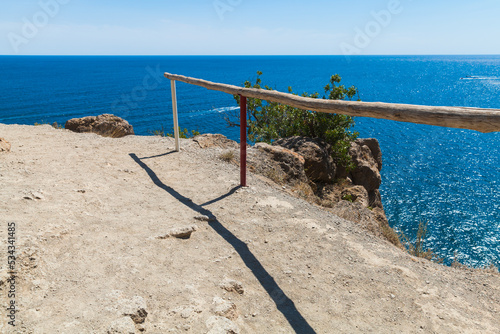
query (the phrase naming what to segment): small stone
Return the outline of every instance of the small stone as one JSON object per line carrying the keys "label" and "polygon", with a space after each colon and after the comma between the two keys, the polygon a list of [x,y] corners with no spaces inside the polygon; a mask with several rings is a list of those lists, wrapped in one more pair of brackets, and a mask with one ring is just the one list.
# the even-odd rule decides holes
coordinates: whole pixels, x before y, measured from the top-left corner
{"label": "small stone", "polygon": [[145,309],[140,309],[136,311],[138,312],[137,313],[129,315],[132,320],[137,324],[141,324],[144,323],[148,313],[147,312]]}
{"label": "small stone", "polygon": [[195,216],[194,219],[201,221],[207,221],[205,222],[214,221],[215,219],[215,217],[210,217],[206,215],[198,215],[200,216]]}
{"label": "small stone", "polygon": [[193,225],[189,226],[171,229],[167,234],[155,237],[157,238],[155,239],[165,239],[169,237],[173,237],[181,239],[189,239],[192,233],[197,230],[197,226],[196,225]]}
{"label": "small stone", "polygon": [[390,296],[393,300],[396,296],[394,294],[391,294]]}
{"label": "small stone", "polygon": [[43,200],[44,198],[44,197],[41,192],[42,191],[35,192],[37,191],[30,191],[32,192],[28,192],[24,197],[23,195],[23,199],[30,200]]}
{"label": "small stone", "polygon": [[244,289],[242,285],[243,284],[239,282],[231,279],[225,279],[219,286],[229,292],[237,292],[238,294],[242,294],[244,293]]}
{"label": "small stone", "polygon": [[33,198],[39,200],[43,200],[44,198],[44,196],[39,192],[32,192],[32,194]]}
{"label": "small stone", "polygon": [[218,316],[224,317],[230,320],[234,320],[234,319],[238,318],[238,314],[235,303],[230,302],[226,301],[223,299],[219,297],[215,297],[213,300],[214,308],[213,307],[213,312]]}
{"label": "small stone", "polygon": [[119,308],[123,315],[129,317],[136,324],[140,324],[144,323],[148,313],[146,310],[146,303],[141,296],[135,296],[131,299],[124,299],[120,300],[119,304]]}

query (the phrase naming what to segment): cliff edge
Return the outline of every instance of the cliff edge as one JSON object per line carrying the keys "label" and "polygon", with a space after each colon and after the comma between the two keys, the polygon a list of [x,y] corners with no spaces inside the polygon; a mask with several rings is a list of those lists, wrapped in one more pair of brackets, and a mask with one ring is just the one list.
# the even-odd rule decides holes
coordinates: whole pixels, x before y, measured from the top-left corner
{"label": "cliff edge", "polygon": [[[0,304],[4,310],[14,300],[16,328],[8,324],[9,318],[1,312],[0,332],[9,333],[387,333],[500,333],[500,275],[484,271],[451,268],[413,257],[355,223],[291,194],[288,186],[280,186],[257,174],[249,173],[248,188],[240,188],[238,167],[221,159],[228,149],[215,146],[203,149],[195,140],[181,140],[181,152],[173,152],[174,142],[169,138],[132,136],[116,139],[40,126],[0,125],[0,136],[11,144],[10,151],[0,152],[1,216],[0,239]],[[8,266],[8,223],[15,223],[16,278],[12,282]],[[13,287],[16,296],[8,297]]]}

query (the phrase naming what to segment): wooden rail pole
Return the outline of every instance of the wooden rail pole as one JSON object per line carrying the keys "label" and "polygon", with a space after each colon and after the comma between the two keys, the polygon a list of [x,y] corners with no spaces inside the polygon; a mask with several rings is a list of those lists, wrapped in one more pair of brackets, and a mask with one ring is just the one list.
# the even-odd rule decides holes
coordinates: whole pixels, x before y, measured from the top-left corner
{"label": "wooden rail pole", "polygon": [[163,73],[166,78],[199,86],[212,90],[220,91],[234,95],[243,95],[248,98],[254,98],[276,102],[302,109],[328,113],[334,113],[359,117],[368,117],[423,124],[455,128],[471,129],[485,133],[500,131],[500,109],[490,109],[463,107],[429,106],[388,103],[317,99],[263,89],[245,88],[224,84],[168,73]]}
{"label": "wooden rail pole", "polygon": [[180,152],[179,134],[178,115],[177,108],[176,87],[175,80],[171,80],[171,92],[172,96],[173,116],[174,127],[175,145],[175,151]]}
{"label": "wooden rail pole", "polygon": [[247,186],[246,182],[247,148],[247,97],[240,95],[240,184],[243,188]]}

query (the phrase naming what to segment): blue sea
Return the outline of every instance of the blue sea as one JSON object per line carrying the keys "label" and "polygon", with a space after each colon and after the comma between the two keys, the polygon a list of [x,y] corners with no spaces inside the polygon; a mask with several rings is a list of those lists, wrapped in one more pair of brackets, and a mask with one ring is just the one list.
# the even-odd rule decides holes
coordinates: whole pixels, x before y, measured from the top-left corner
{"label": "blue sea", "polygon": [[[138,135],[147,135],[163,126],[167,131],[172,129],[170,82],[162,76],[163,71],[241,86],[245,80],[255,80],[257,71],[263,71],[262,82],[284,92],[290,85],[297,93],[322,91],[332,74],[339,74],[346,86],[355,85],[359,90],[361,100],[431,105],[500,108],[500,56],[360,56],[347,58],[342,56],[50,56],[0,56],[0,122],[10,124],[32,124],[36,122],[63,123],[70,118],[111,113],[129,120]],[[375,137],[380,141],[384,161],[381,191],[386,212],[391,225],[411,238],[415,237],[419,222],[428,223],[428,233],[425,243],[449,264],[456,257],[460,262],[477,267],[491,264],[500,265],[500,133],[483,134],[471,131],[356,117],[356,129],[362,137]],[[177,82],[179,120],[182,128],[195,129],[203,133],[221,133],[237,141],[238,129],[226,127],[223,115],[236,109],[237,105],[230,95]]]}

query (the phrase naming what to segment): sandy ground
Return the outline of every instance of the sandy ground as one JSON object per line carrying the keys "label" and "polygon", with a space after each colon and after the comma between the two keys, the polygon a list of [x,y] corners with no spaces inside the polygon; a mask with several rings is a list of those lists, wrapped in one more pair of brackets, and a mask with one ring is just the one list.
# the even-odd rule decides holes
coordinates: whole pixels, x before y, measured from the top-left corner
{"label": "sandy ground", "polygon": [[[12,144],[11,152],[0,154],[0,275],[1,333],[358,333],[500,333],[500,275],[483,271],[451,268],[413,257],[368,233],[356,224],[339,218],[332,213],[291,196],[288,191],[251,174],[248,188],[238,188],[239,176],[237,167],[219,160],[221,148],[201,149],[193,141],[183,140],[181,152],[173,152],[173,140],[168,138],[131,136],[120,139],[103,138],[93,134],[77,134],[47,126],[0,125],[0,135]],[[7,259],[8,223],[16,223],[15,328],[8,324],[6,309],[10,304]],[[197,228],[188,240],[165,236],[174,228]]]}

